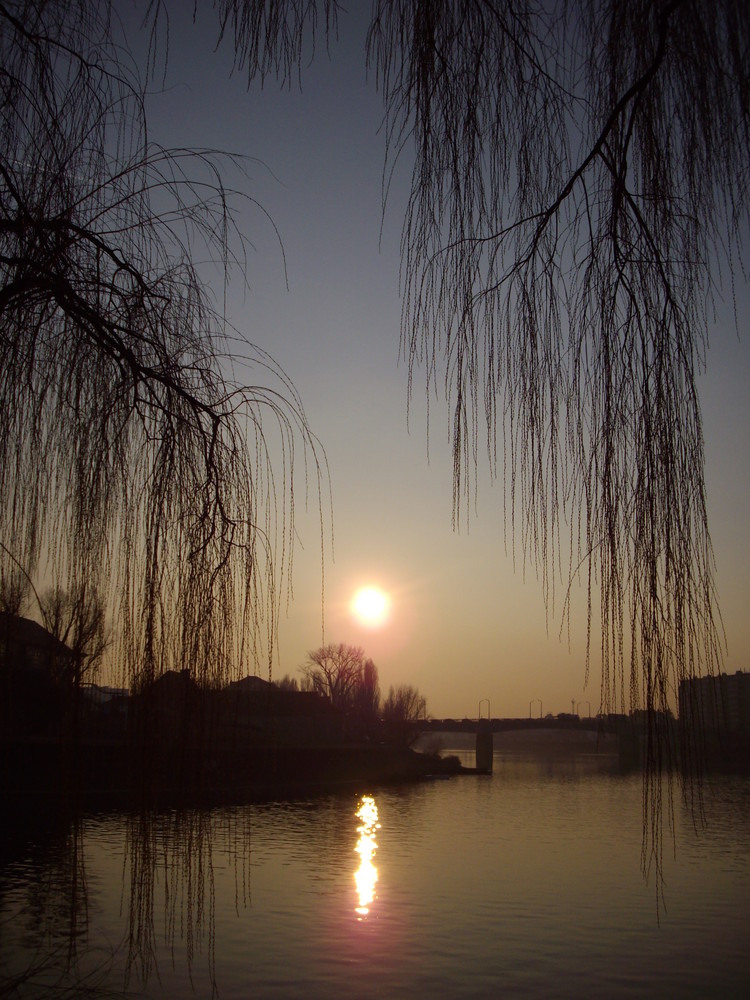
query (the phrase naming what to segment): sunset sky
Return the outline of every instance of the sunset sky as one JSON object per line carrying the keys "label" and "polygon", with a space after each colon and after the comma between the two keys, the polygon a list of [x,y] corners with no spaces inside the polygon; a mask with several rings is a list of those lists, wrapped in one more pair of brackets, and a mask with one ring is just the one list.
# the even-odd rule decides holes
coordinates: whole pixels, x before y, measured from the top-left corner
{"label": "sunset sky", "polygon": [[[324,446],[332,478],[334,547],[325,546],[325,641],[359,644],[378,666],[382,688],[405,682],[419,687],[433,716],[476,717],[480,700],[489,698],[494,716],[519,716],[572,710],[595,714],[600,702],[598,636],[594,634],[591,678],[585,688],[585,592],[574,592],[570,630],[561,618],[566,581],[558,578],[556,606],[546,609],[533,568],[524,569],[522,553],[504,527],[502,482],[493,486],[481,470],[477,506],[455,532],[452,527],[452,471],[447,408],[439,398],[431,401],[428,450],[426,396],[418,373],[407,424],[407,370],[399,362],[399,240],[409,176],[408,160],[395,172],[381,233],[384,148],[381,99],[365,73],[366,16],[341,15],[339,37],[328,60],[322,47],[302,75],[302,89],[281,90],[274,81],[247,90],[242,72],[232,75],[229,46],[214,51],[216,21],[205,11],[191,25],[191,4],[173,4],[169,58],[163,92],[153,93],[148,106],[152,139],[167,146],[215,147],[252,157],[244,190],[268,212],[283,240],[288,282],[274,229],[258,209],[242,208],[242,227],[254,248],[248,260],[249,291],[230,287],[228,311],[233,323],[281,364],[301,395],[310,426]],[[750,668],[750,535],[747,506],[750,489],[750,348],[747,342],[748,288],[737,287],[740,341],[727,304],[717,314],[703,387],[707,480],[719,595],[726,630],[728,671]],[[310,650],[321,645],[321,561],[318,514],[313,495],[307,515],[298,491],[294,595],[281,625],[273,675],[295,674]],[[350,603],[358,586],[379,585],[390,598],[389,615],[379,628],[366,628],[351,615]],[[720,291],[731,300],[730,284]]]}

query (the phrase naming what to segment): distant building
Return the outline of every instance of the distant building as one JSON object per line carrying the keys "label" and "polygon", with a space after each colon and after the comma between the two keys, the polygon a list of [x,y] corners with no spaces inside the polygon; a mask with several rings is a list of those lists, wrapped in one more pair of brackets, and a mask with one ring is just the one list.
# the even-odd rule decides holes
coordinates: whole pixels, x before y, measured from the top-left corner
{"label": "distant building", "polygon": [[679,687],[679,712],[681,721],[690,727],[707,732],[723,732],[729,734],[750,734],[750,673],[738,671],[733,674],[726,674],[683,680]]}
{"label": "distant building", "polygon": [[242,738],[302,745],[313,745],[339,742],[343,737],[343,717],[341,711],[333,707],[328,699],[318,693],[280,689],[276,685],[256,676],[249,676],[233,682],[217,694],[217,707],[223,731]]}
{"label": "distant building", "polygon": [[4,612],[0,612],[0,663],[32,671],[39,670],[53,671],[59,658],[69,658],[72,654],[66,646],[38,623],[33,620]]}
{"label": "distant building", "polygon": [[59,708],[56,678],[60,676],[72,654],[66,646],[34,620],[0,611],[0,725],[5,731],[30,733],[46,731],[53,723]]}

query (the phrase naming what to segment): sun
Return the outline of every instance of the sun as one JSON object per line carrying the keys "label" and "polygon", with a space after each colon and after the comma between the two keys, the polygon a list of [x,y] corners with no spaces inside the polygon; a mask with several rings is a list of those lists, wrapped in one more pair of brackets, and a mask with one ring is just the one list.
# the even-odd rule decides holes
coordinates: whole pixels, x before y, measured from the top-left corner
{"label": "sun", "polygon": [[385,623],[389,615],[390,601],[386,593],[378,587],[368,585],[357,590],[351,602],[351,611],[361,624],[372,628],[377,627]]}

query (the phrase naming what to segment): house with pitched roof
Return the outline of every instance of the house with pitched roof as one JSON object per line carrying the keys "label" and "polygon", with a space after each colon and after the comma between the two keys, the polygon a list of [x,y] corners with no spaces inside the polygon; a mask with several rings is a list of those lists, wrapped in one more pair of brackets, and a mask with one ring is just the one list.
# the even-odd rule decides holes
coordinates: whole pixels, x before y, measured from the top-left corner
{"label": "house with pitched roof", "polygon": [[59,695],[56,680],[64,671],[72,654],[69,648],[34,620],[0,611],[0,732],[15,735],[37,735],[47,733],[56,722],[59,712]]}

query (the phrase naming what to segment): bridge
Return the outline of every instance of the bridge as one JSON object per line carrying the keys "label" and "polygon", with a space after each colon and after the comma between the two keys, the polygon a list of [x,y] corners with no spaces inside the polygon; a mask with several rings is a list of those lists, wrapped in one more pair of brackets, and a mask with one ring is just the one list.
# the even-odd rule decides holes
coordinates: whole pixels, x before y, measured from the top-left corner
{"label": "bridge", "polygon": [[483,729],[498,733],[519,730],[540,730],[545,729],[582,731],[615,734],[632,731],[635,724],[632,717],[620,714],[594,717],[583,717],[564,713],[553,717],[533,718],[489,718],[437,719],[419,720],[412,723],[412,728],[421,732],[457,732],[476,733],[481,723]]}
{"label": "bridge", "polygon": [[557,731],[565,742],[576,733],[595,734],[598,738],[605,737],[613,738],[613,744],[622,763],[629,765],[636,764],[642,759],[644,731],[643,720],[637,717],[618,714],[590,717],[562,713],[556,716],[537,718],[495,718],[431,719],[412,722],[413,734],[446,733],[463,733],[477,737],[477,759],[479,760],[480,740],[484,745],[486,766],[478,769],[491,771],[492,747],[490,735],[514,732],[537,733],[544,731]]}

